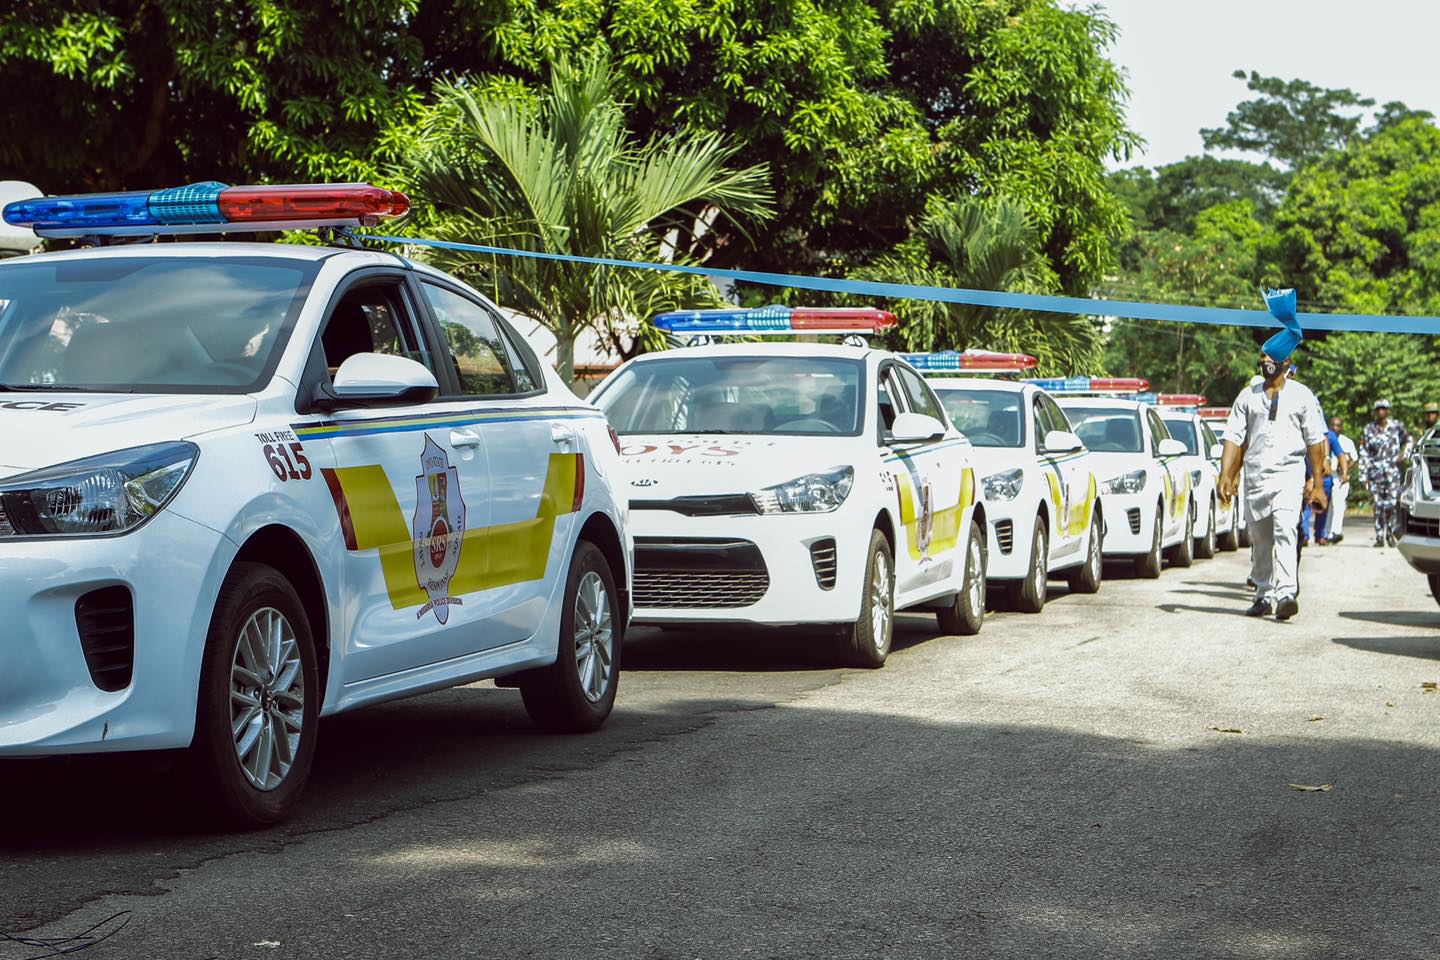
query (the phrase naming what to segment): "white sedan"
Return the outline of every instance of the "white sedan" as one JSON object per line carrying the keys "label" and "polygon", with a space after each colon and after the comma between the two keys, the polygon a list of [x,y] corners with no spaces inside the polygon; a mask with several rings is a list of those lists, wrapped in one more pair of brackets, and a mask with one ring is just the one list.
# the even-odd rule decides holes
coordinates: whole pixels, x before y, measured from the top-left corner
{"label": "white sedan", "polygon": [[929,379],[955,425],[972,444],[989,526],[989,579],[1007,589],[1012,606],[1024,612],[1040,612],[1046,602],[1048,577],[1063,572],[1073,592],[1094,593],[1100,588],[1102,569],[1102,535],[1104,516],[1091,456],[1052,397],[1032,384],[976,377]]}
{"label": "white sedan", "polygon": [[1094,458],[1096,474],[1101,477],[1100,491],[1107,507],[1103,552],[1106,557],[1133,559],[1137,575],[1148,578],[1159,577],[1165,554],[1173,566],[1186,567],[1193,561],[1195,514],[1190,473],[1180,463],[1186,449],[1181,442],[1170,437],[1157,412],[1148,404],[1132,399],[1093,397],[1060,397],[1057,401]]}
{"label": "white sedan", "polygon": [[1227,504],[1221,502],[1217,490],[1222,444],[1211,429],[1194,409],[1179,409],[1163,405],[1158,408],[1169,435],[1185,444],[1186,452],[1181,466],[1189,471],[1192,482],[1192,494],[1197,507],[1195,534],[1195,556],[1200,559],[1210,559],[1218,550],[1231,551],[1237,549],[1237,534],[1239,526],[1239,498],[1234,498]]}
{"label": "white sedan", "polygon": [[858,666],[879,667],[890,652],[895,609],[934,608],[945,631],[972,635],[981,628],[985,606],[985,506],[977,501],[972,445],[950,425],[935,395],[915,371],[887,351],[804,342],[693,346],[645,355],[622,364],[592,396],[621,437],[622,469],[636,540],[635,619],[645,623],[829,624],[836,627],[844,660]]}

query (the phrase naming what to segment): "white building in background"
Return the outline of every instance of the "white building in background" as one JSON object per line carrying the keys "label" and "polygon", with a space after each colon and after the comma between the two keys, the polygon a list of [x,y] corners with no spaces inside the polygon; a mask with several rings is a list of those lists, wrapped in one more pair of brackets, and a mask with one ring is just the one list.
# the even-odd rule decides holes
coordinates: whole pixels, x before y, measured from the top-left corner
{"label": "white building in background", "polygon": [[[574,388],[576,393],[583,396],[622,362],[622,358],[609,349],[595,329],[586,327],[576,339],[574,352],[575,381]],[[536,320],[502,306],[502,312],[515,328],[524,335],[534,350],[552,366],[556,364],[557,341],[553,333]]]}

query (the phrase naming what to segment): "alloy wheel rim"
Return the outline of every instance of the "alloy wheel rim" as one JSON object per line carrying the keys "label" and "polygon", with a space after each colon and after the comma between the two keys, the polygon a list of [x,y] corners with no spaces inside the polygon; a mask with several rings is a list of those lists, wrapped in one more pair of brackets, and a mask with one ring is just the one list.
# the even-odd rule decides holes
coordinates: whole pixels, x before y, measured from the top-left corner
{"label": "alloy wheel rim", "polygon": [[285,781],[298,755],[304,726],[304,673],[297,637],[288,619],[276,609],[267,606],[252,613],[241,630],[233,656],[229,687],[232,742],[237,760],[249,783],[260,791],[273,791]]}
{"label": "alloy wheel rim", "polygon": [[1101,532],[1098,523],[1092,527],[1090,542],[1090,556],[1089,560],[1092,576],[1098,580],[1101,570]]}
{"label": "alloy wheel rim", "polygon": [[970,545],[969,554],[967,561],[967,591],[972,611],[978,612],[983,610],[985,589],[986,585],[984,576],[979,572],[983,558],[979,541],[972,538]]}
{"label": "alloy wheel rim", "polygon": [[889,559],[883,551],[877,550],[873,559],[873,569],[871,585],[871,616],[872,642],[877,650],[884,650],[887,644],[891,610]]}
{"label": "alloy wheel rim", "polygon": [[574,639],[577,670],[581,688],[588,701],[594,703],[603,699],[609,688],[613,672],[614,634],[610,600],[603,581],[597,572],[587,570],[578,584],[574,610]]}
{"label": "alloy wheel rim", "polygon": [[1032,576],[1034,589],[1037,596],[1043,598],[1045,594],[1048,580],[1048,544],[1042,530],[1037,540],[1036,556],[1033,566]]}

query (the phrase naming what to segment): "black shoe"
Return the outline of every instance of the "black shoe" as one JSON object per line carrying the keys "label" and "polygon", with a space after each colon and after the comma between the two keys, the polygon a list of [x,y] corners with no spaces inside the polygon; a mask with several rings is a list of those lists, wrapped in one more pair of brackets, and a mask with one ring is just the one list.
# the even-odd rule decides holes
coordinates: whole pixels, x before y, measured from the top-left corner
{"label": "black shoe", "polygon": [[1269,615],[1272,611],[1271,605],[1268,601],[1261,599],[1257,599],[1245,612],[1246,617],[1263,617]]}
{"label": "black shoe", "polygon": [[1343,534],[1335,534],[1328,538],[1330,545],[1335,545],[1341,543],[1344,538]]}
{"label": "black shoe", "polygon": [[1288,621],[1292,617],[1297,614],[1299,609],[1298,602],[1295,598],[1283,598],[1278,604],[1275,615],[1276,620],[1280,622]]}
{"label": "black shoe", "polygon": [[1256,587],[1256,585],[1252,578],[1247,577],[1245,583],[1246,587],[1252,589]]}
{"label": "black shoe", "polygon": [[1381,548],[1385,546],[1383,539],[1377,538],[1372,546],[1375,548]]}
{"label": "black shoe", "polygon": [[1386,536],[1386,545],[1392,548],[1396,546],[1396,538],[1391,534]]}

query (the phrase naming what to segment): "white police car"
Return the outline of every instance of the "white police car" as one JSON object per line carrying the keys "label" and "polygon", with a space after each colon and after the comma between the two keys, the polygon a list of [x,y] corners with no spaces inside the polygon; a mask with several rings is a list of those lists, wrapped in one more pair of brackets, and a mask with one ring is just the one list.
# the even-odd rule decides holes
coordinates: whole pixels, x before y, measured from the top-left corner
{"label": "white police car", "polygon": [[[957,429],[972,443],[975,465],[986,510],[989,535],[988,575],[991,582],[1007,589],[1012,606],[1024,612],[1041,612],[1047,599],[1049,576],[1063,571],[1073,592],[1093,593],[1099,590],[1102,574],[1102,504],[1088,452],[1051,396],[1032,384],[981,377],[930,377],[929,381]],[[931,375],[951,370],[970,372],[1013,372],[1034,367],[1035,359],[1021,355],[951,352],[903,356],[918,369]]]}
{"label": "white police car", "polygon": [[[166,243],[106,246],[0,262],[0,660],[0,757],[188,747],[217,809],[240,823],[275,822],[294,804],[310,773],[319,716],[488,677],[520,688],[529,713],[545,728],[589,731],[604,721],[614,704],[629,584],[626,512],[609,487],[619,454],[601,413],[575,398],[481,295],[441,273],[389,253],[331,247],[245,243]],[[216,232],[323,222],[337,227],[404,211],[405,197],[367,186],[244,188],[204,185],[179,191],[189,207],[177,210],[169,192],[39,200],[6,207],[5,220],[36,224],[41,235]]]}
{"label": "white police car", "polygon": [[[678,348],[632,359],[611,374],[592,397],[619,434],[635,544],[635,621],[653,623],[835,624],[845,660],[858,666],[881,667],[890,651],[894,610],[912,607],[936,608],[943,630],[971,635],[981,628],[985,604],[985,509],[977,503],[971,445],[948,424],[939,402],[917,373],[891,353],[862,347],[808,343],[747,343]],[[676,334],[778,334],[872,330],[895,323],[882,311],[773,307],[661,315],[655,324]]]}
{"label": "white police car", "polygon": [[[1222,447],[1222,453],[1225,430],[1228,420],[1230,407],[1200,407],[1197,412],[1200,418],[1210,430],[1211,434]],[[1239,498],[1233,498],[1230,508],[1232,515],[1232,525],[1234,549],[1248,548],[1250,544],[1248,527],[1244,520]],[[1226,540],[1222,537],[1222,548],[1231,549]],[[1243,469],[1238,489],[1243,489]]]}
{"label": "white police car", "polygon": [[1239,499],[1234,497],[1229,503],[1221,503],[1217,490],[1220,462],[1223,446],[1209,426],[1198,414],[1196,405],[1204,402],[1205,397],[1197,395],[1163,395],[1158,396],[1157,407],[1169,435],[1185,445],[1186,453],[1181,466],[1189,471],[1192,482],[1192,496],[1196,505],[1195,556],[1200,559],[1210,559],[1219,550],[1231,551],[1237,548]]}
{"label": "white police car", "polygon": [[[1180,464],[1186,447],[1171,437],[1151,404],[1128,398],[1099,396],[1059,396],[1058,403],[1091,454],[1106,509],[1103,551],[1106,557],[1133,559],[1137,575],[1147,578],[1159,577],[1165,553],[1173,566],[1188,567],[1194,558],[1194,512],[1191,474]],[[1145,380],[1088,380],[1084,390],[1137,392],[1149,386]],[[1078,380],[1061,383],[1041,382],[1049,390],[1080,390]]]}

